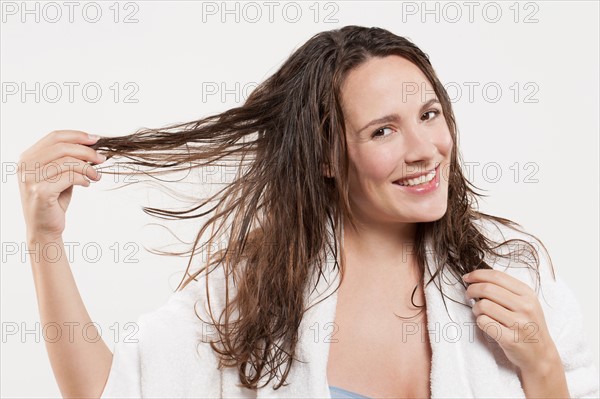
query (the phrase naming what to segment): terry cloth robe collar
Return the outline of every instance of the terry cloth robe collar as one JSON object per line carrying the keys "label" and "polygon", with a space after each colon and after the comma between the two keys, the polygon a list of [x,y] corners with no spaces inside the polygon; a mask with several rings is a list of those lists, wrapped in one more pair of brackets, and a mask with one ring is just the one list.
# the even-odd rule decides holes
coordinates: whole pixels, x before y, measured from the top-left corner
{"label": "terry cloth robe collar", "polygon": [[[526,398],[516,373],[517,369],[508,360],[498,345],[491,337],[486,339],[485,334],[477,327],[474,315],[467,305],[464,289],[449,272],[446,267],[442,278],[444,293],[464,305],[458,305],[445,297],[446,305],[451,318],[447,314],[440,292],[436,286],[439,276],[427,286],[425,285],[435,271],[425,267],[423,285],[425,294],[428,330],[432,352],[430,380],[431,398],[470,398],[495,397]],[[333,334],[337,297],[335,289],[339,283],[339,272],[334,267],[334,258],[328,252],[327,279],[320,277],[317,290],[311,295],[309,304],[313,304],[331,294],[327,299],[307,311],[300,326],[299,358],[306,363],[296,362],[286,381],[290,385],[276,389],[260,389],[256,398],[330,398],[329,387],[326,374],[330,340],[336,338]],[[224,385],[224,397],[234,397],[235,392],[228,391],[237,374],[226,381]],[[431,246],[427,243],[427,265],[433,265]],[[496,332],[491,328],[490,333]]]}
{"label": "terry cloth robe collar", "polygon": [[[152,312],[140,316],[137,323],[138,330],[134,340],[125,340],[116,344],[110,373],[102,397],[203,398],[331,398],[326,375],[330,341],[333,337],[339,273],[334,266],[335,260],[329,252],[323,275],[315,274],[316,289],[310,293],[308,310],[301,321],[296,357],[304,361],[293,363],[284,386],[274,391],[275,380],[255,391],[240,387],[238,372],[235,368],[218,369],[217,358],[209,344],[198,341],[214,334],[213,327],[200,321],[194,310],[207,320],[206,288],[204,276],[173,294],[167,304]],[[478,328],[472,311],[466,305],[465,289],[445,267],[443,274],[424,287],[426,304],[428,333],[432,351],[430,385],[432,398],[525,398],[516,369],[508,360],[498,344]],[[579,305],[572,291],[557,273],[555,281],[545,257],[540,256],[541,290],[538,294],[548,328],[562,360],[571,398],[599,397],[598,371],[593,359],[587,336],[583,333],[583,319]],[[216,270],[209,275],[211,305],[215,318],[219,316],[225,301],[224,274]],[[503,267],[500,261],[487,259],[489,264],[527,283],[532,289],[536,286],[533,273],[527,267]],[[531,241],[530,237],[491,222],[486,222],[481,228],[496,239],[520,238]],[[424,270],[423,284],[427,283],[437,268],[431,256],[431,244],[427,243],[427,264]],[[442,287],[444,293],[459,303],[446,298],[444,304],[438,285]],[[487,329],[488,334],[495,335],[494,329]],[[333,236],[330,224],[328,234]],[[266,382],[265,376],[258,386]]]}

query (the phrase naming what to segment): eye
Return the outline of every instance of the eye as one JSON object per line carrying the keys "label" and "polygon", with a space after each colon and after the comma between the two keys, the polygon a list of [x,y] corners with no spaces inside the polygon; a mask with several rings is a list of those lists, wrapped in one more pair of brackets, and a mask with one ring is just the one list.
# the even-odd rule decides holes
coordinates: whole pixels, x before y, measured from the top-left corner
{"label": "eye", "polygon": [[441,113],[440,112],[438,109],[433,109],[424,113],[422,116],[433,113],[435,115],[432,117],[428,119],[430,120],[432,119]]}
{"label": "eye", "polygon": [[374,131],[371,137],[375,139],[381,139],[389,136],[384,136],[379,135],[377,134],[386,130],[390,130],[393,128],[387,127],[383,127]]}

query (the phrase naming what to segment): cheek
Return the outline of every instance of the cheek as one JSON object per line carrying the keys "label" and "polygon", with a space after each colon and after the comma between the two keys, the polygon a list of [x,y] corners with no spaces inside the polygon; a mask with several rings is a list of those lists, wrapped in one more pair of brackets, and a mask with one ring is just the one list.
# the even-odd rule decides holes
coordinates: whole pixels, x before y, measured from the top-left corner
{"label": "cheek", "polygon": [[450,131],[446,125],[445,127],[437,132],[435,140],[435,144],[438,150],[441,154],[448,155],[450,154],[453,146],[453,142],[452,137]]}
{"label": "cheek", "polygon": [[363,149],[354,152],[352,156],[358,174],[363,180],[382,181],[387,180],[396,168],[399,161],[398,157],[398,153],[391,150],[390,146],[380,146],[379,148]]}

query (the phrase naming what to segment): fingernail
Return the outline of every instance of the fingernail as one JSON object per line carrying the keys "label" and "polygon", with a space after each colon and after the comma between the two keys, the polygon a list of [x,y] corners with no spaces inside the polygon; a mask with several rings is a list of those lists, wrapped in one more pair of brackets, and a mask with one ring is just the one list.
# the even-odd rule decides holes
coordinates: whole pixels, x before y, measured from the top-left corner
{"label": "fingernail", "polygon": [[107,161],[105,160],[107,159],[105,155],[98,153],[98,158],[100,161],[101,162]]}
{"label": "fingernail", "polygon": [[100,137],[101,136],[96,135],[88,134],[89,139],[93,141],[97,141]]}
{"label": "fingernail", "polygon": [[463,280],[469,279],[468,278],[470,273],[468,273],[462,276]]}

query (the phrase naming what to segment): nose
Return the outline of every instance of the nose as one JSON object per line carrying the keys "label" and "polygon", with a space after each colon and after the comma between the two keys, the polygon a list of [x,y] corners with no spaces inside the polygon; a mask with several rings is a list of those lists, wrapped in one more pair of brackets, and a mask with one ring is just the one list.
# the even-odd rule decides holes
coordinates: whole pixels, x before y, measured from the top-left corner
{"label": "nose", "polygon": [[404,155],[404,159],[407,166],[412,168],[419,167],[425,168],[430,167],[433,159],[435,158],[436,148],[435,144],[431,140],[431,136],[425,131],[417,125],[412,125],[405,129],[403,133],[404,138],[403,143],[405,148]]}

